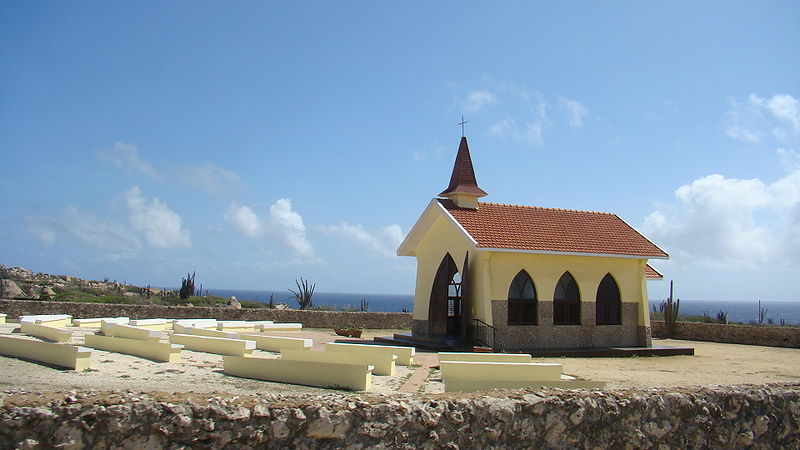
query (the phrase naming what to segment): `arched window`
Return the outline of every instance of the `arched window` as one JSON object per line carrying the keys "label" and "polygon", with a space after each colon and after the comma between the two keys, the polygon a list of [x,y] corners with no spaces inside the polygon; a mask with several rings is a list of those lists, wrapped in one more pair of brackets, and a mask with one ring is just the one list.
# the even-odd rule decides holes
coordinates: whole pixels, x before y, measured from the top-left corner
{"label": "arched window", "polygon": [[554,325],[580,325],[580,294],[578,286],[574,278],[569,272],[565,272],[559,280],[556,286],[554,294],[554,302],[553,321]]}
{"label": "arched window", "polygon": [[619,288],[611,273],[605,275],[600,284],[597,291],[596,304],[596,325],[617,325],[621,324],[621,301]]}
{"label": "arched window", "polygon": [[508,293],[508,325],[537,325],[537,298],[535,286],[531,278],[525,270],[521,270],[512,281]]}

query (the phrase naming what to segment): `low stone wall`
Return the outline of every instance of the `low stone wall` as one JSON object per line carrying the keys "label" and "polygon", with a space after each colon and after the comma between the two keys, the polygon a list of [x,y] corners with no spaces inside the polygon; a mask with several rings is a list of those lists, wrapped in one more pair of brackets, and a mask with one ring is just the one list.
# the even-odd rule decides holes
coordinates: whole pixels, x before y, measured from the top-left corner
{"label": "low stone wall", "polygon": [[109,317],[125,316],[133,319],[152,318],[215,318],[219,320],[269,320],[280,322],[302,323],[304,327],[317,328],[351,327],[373,329],[408,329],[411,325],[412,313],[354,312],[253,308],[197,307],[149,305],[128,305],[96,303],[59,302],[51,301],[0,300],[0,312],[7,314],[9,319],[28,314],[69,314],[76,318]]}
{"label": "low stone wall", "polygon": [[[677,322],[674,338],[679,339],[718,342],[781,347],[800,348],[800,327],[756,326],[729,325],[697,322]],[[651,328],[653,337],[666,337],[664,321],[651,321]]]}
{"label": "low stone wall", "polygon": [[270,395],[223,398],[184,394],[140,394],[128,392],[98,393],[0,393],[0,448],[314,448],[512,448],[800,448],[800,385],[602,391],[521,391],[457,397],[452,395],[428,396],[401,395],[387,396],[335,395],[293,397]]}

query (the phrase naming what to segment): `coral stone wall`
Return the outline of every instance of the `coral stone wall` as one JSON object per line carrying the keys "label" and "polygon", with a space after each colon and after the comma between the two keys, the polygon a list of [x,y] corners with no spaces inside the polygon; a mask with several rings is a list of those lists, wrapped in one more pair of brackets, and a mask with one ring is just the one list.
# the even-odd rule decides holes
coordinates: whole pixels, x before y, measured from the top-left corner
{"label": "coral stone wall", "polygon": [[[800,348],[800,327],[753,326],[730,325],[694,322],[677,322],[674,338],[679,339],[716,342],[783,347]],[[666,337],[664,321],[651,321],[653,337]]]}
{"label": "coral stone wall", "polygon": [[253,308],[199,307],[148,305],[129,305],[94,303],[12,300],[0,300],[0,312],[8,314],[8,318],[15,318],[21,315],[32,314],[69,314],[76,318],[109,317],[125,316],[133,319],[148,318],[215,318],[219,320],[271,320],[277,322],[303,323],[304,327],[318,328],[348,327],[382,329],[407,329],[411,327],[411,313],[354,312]]}
{"label": "coral stone wall", "polygon": [[503,391],[506,393],[434,396],[397,395],[387,396],[336,395],[290,397],[269,395],[224,398],[174,394],[159,398],[128,392],[100,393],[26,394],[0,393],[0,448],[333,448],[604,448],[800,448],[800,385],[601,391]]}

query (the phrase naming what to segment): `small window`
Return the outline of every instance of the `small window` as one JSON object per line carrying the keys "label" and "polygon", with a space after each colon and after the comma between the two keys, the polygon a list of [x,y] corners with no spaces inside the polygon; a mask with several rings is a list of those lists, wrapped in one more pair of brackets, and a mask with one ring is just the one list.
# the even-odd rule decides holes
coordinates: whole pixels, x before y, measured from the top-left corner
{"label": "small window", "polygon": [[553,309],[553,321],[554,325],[580,325],[581,307],[579,288],[575,280],[569,272],[565,272],[559,280],[554,293]]}
{"label": "small window", "polygon": [[621,298],[619,288],[616,282],[611,274],[606,274],[598,288],[596,300],[596,325],[617,325],[621,324]]}
{"label": "small window", "polygon": [[536,289],[530,276],[522,269],[513,280],[509,288],[508,297],[508,325],[537,325],[537,302]]}

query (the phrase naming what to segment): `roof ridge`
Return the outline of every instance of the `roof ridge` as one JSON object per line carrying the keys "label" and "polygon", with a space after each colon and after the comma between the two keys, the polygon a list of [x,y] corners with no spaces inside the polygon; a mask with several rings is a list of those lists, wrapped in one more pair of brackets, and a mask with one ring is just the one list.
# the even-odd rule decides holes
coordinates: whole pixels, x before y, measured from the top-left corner
{"label": "roof ridge", "polygon": [[586,213],[593,214],[606,215],[610,215],[617,216],[616,213],[596,211],[578,210],[574,209],[556,208],[540,206],[520,205],[490,202],[477,202],[481,205],[501,206],[518,208],[541,209],[554,211],[573,212]]}

